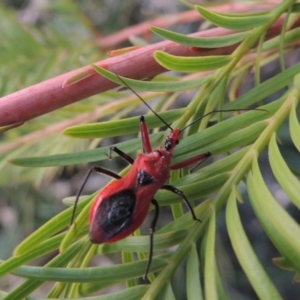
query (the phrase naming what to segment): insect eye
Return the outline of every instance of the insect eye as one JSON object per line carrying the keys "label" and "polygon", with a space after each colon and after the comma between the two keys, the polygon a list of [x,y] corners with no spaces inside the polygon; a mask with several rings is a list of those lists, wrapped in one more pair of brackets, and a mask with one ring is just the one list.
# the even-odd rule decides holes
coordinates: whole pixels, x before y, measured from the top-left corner
{"label": "insect eye", "polygon": [[177,146],[179,144],[179,140],[176,140],[175,143]]}

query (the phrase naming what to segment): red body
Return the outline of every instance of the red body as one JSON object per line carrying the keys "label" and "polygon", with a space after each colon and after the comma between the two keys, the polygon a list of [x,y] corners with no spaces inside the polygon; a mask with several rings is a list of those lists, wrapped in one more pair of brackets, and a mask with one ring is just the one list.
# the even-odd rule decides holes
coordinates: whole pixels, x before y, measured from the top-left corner
{"label": "red body", "polygon": [[200,221],[196,216],[191,205],[183,192],[172,186],[164,184],[169,180],[171,169],[178,169],[187,166],[211,156],[210,152],[198,155],[187,160],[171,166],[172,153],[174,148],[178,143],[181,129],[173,129],[157,115],[171,130],[165,141],[165,146],[153,151],[150,142],[148,130],[143,115],[140,119],[141,134],[143,150],[144,154],[139,154],[135,160],[119,149],[111,146],[110,150],[115,152],[129,162],[132,166],[126,176],[122,178],[118,175],[108,170],[96,166],[91,168],[85,179],[83,184],[78,193],[75,202],[75,207],[82,190],[90,175],[93,171],[105,174],[117,179],[105,187],[97,196],[91,208],[89,217],[90,229],[89,233],[91,242],[98,244],[115,242],[126,237],[139,228],[145,219],[149,209],[151,202],[155,209],[154,216],[150,228],[150,239],[149,258],[148,263],[144,277],[145,281],[150,268],[153,252],[153,236],[158,218],[159,214],[159,207],[158,202],[153,198],[159,189],[164,189],[176,194],[184,200],[190,210],[193,220]]}
{"label": "red body", "polygon": [[127,154],[115,147],[111,147],[110,150],[114,151],[130,163],[132,166],[126,176],[122,178],[118,175],[108,170],[96,166],[91,168],[85,179],[83,184],[78,193],[76,198],[71,223],[72,223],[77,202],[84,186],[93,171],[105,174],[117,179],[105,187],[97,196],[91,208],[89,217],[90,229],[90,241],[97,244],[115,242],[128,236],[141,226],[146,217],[151,203],[155,206],[155,212],[150,229],[150,238],[149,259],[144,278],[146,278],[150,268],[153,252],[153,236],[156,224],[159,214],[159,206],[154,197],[156,193],[159,189],[164,189],[176,194],[184,200],[190,210],[193,220],[200,221],[196,216],[193,208],[186,197],[183,192],[170,185],[164,185],[170,176],[170,170],[179,169],[200,161],[212,155],[210,152],[203,153],[171,166],[172,153],[175,147],[179,142],[179,137],[182,131],[204,117],[212,113],[211,112],[195,120],[181,130],[177,129],[173,130],[164,120],[149,107],[145,101],[141,98],[132,90],[155,114],[171,131],[165,142],[165,146],[153,151],[150,142],[148,130],[143,116],[141,116],[140,121],[142,144],[144,153],[137,156],[135,161]]}
{"label": "red body", "polygon": [[[90,240],[94,243],[100,244],[105,242],[112,243],[124,238],[132,233],[139,228],[146,217],[151,202],[155,205],[156,215],[153,221],[151,237],[152,238],[159,212],[158,209],[158,204],[154,197],[157,191],[162,188],[177,194],[184,199],[192,213],[193,219],[196,220],[193,210],[183,193],[174,187],[165,184],[170,176],[170,169],[178,169],[203,159],[210,153],[202,154],[175,165],[171,166],[171,160],[174,147],[178,144],[181,131],[179,128],[174,130],[166,123],[172,131],[165,141],[165,146],[153,151],[151,146],[147,127],[143,115],[140,120],[142,143],[144,153],[138,155],[135,161],[125,153],[115,147],[111,149],[120,155],[130,163],[132,163],[132,167],[126,176],[115,181],[108,185],[100,192],[91,208],[89,219],[90,225]],[[106,170],[104,173],[118,178],[119,176]],[[102,168],[99,172],[103,172]]]}
{"label": "red body", "polygon": [[[147,215],[151,201],[156,193],[165,183],[169,178],[172,153],[162,148],[152,152],[138,155],[130,170],[126,176],[111,183],[102,190],[97,197],[91,209],[89,218],[90,226],[90,238],[93,243],[115,242],[129,235],[139,228]],[[106,232],[101,231],[97,225],[97,217],[94,216],[100,204],[113,194],[123,190],[129,190],[127,189],[133,190],[136,196],[136,201],[130,225],[122,230],[114,236],[108,239],[107,240]],[[138,175],[142,169],[153,178],[153,183],[146,185],[140,185],[138,181]]]}

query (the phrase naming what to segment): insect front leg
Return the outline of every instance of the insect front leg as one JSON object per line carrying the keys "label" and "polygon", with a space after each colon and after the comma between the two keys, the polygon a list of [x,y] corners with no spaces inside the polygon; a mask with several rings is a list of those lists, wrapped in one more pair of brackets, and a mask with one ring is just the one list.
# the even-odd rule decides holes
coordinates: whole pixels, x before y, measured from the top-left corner
{"label": "insect front leg", "polygon": [[[149,133],[148,130],[144,116],[141,116],[140,119],[140,127],[142,142],[143,152],[146,153],[151,153],[152,151],[152,147],[150,141]],[[113,151],[128,162],[128,163],[132,164],[134,163],[134,159],[131,157],[129,155],[118,148],[114,146],[109,147],[109,151],[108,155],[109,159],[112,159],[112,153]]]}
{"label": "insect front leg", "polygon": [[144,116],[141,116],[140,119],[140,128],[142,140],[143,152],[146,153],[151,153],[153,151],[152,148],[150,141],[149,133],[146,122]]}
{"label": "insect front leg", "polygon": [[112,146],[109,148],[109,152],[108,155],[109,159],[112,159],[112,154],[113,150],[115,152],[121,157],[129,163],[132,164],[134,163],[134,159],[126,153],[121,150],[118,148],[114,146]]}
{"label": "insect front leg", "polygon": [[145,273],[143,277],[144,282],[148,282],[148,281],[147,277],[151,266],[153,254],[154,236],[156,226],[159,215],[159,205],[157,201],[158,200],[152,199],[151,202],[154,206],[155,210],[153,219],[151,223],[150,230],[150,240],[149,257],[148,262]]}
{"label": "insect front leg", "polygon": [[76,209],[79,199],[80,195],[81,195],[84,188],[91,174],[97,172],[95,173],[100,173],[111,177],[117,179],[123,178],[122,177],[115,173],[111,171],[101,167],[95,166],[93,166],[87,173],[82,184],[81,185],[77,193],[73,208],[70,224],[71,225],[73,224],[75,215]]}
{"label": "insect front leg", "polygon": [[193,157],[179,163],[172,165],[171,168],[173,170],[175,170],[189,166],[195,163],[196,163],[196,166],[199,166],[199,163],[203,163],[206,159],[212,156],[212,153],[210,152],[206,152]]}
{"label": "insect front leg", "polygon": [[178,189],[171,185],[163,185],[162,189],[170,191],[176,194],[183,199],[186,204],[188,207],[191,213],[193,220],[195,221],[202,222],[196,216],[193,208],[187,198],[182,191]]}

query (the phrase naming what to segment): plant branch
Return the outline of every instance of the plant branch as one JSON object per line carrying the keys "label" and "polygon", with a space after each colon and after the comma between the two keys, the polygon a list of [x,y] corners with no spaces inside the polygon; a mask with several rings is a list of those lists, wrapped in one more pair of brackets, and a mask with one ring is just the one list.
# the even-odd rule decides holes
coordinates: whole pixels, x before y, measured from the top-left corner
{"label": "plant branch", "polygon": [[[86,66],[53,78],[0,98],[0,126],[18,126],[29,120],[94,95],[116,87],[116,84],[100,76],[94,70],[91,66]],[[99,66],[125,77],[137,79],[151,78],[165,71],[165,69],[156,62],[152,55],[157,50],[161,50],[173,55],[182,56],[197,56],[220,55],[230,54],[236,49],[237,45],[220,48],[211,49],[199,48],[195,49],[169,41],[164,41],[155,44],[143,47],[125,54],[103,60],[96,63]],[[204,31],[195,33],[190,35],[196,37],[210,37],[227,35],[235,32],[235,31],[219,28],[215,28]],[[284,18],[280,18],[269,30],[265,38],[268,39],[280,34]],[[300,26],[300,17],[294,24],[293,28]]]}

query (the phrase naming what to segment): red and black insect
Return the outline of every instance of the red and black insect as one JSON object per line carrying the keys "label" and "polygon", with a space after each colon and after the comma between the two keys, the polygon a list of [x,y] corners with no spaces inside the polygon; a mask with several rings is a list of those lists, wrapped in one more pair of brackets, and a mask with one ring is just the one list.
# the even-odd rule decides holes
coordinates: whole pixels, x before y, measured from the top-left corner
{"label": "red and black insect", "polygon": [[111,176],[117,180],[104,187],[97,196],[91,208],[89,217],[90,229],[89,235],[92,243],[100,244],[105,243],[112,243],[124,238],[131,234],[141,226],[148,213],[151,202],[155,208],[155,212],[150,229],[150,248],[148,265],[144,277],[146,278],[152,261],[153,245],[153,236],[159,215],[159,206],[154,197],[156,193],[159,189],[164,189],[179,195],[186,203],[191,213],[194,220],[198,220],[188,200],[182,191],[173,186],[166,184],[170,176],[170,170],[176,170],[200,161],[210,156],[210,152],[198,155],[186,161],[172,165],[171,162],[173,150],[178,143],[180,134],[185,128],[173,130],[167,123],[163,121],[171,130],[170,135],[166,138],[164,146],[154,151],[151,146],[145,118],[141,115],[140,120],[140,126],[142,139],[143,153],[139,154],[135,160],[127,154],[114,146],[110,147],[109,158],[113,151],[132,165],[128,173],[122,177],[109,170],[95,166],[90,169],[78,193],[76,200],[75,205],[91,173],[96,172]]}
{"label": "red and black insect", "polygon": [[[97,244],[108,243],[112,243],[122,239],[133,233],[137,229],[141,226],[149,210],[150,204],[154,205],[155,211],[154,216],[150,228],[150,238],[149,259],[144,278],[146,280],[151,264],[153,251],[153,237],[156,225],[159,215],[159,206],[154,197],[156,193],[159,189],[167,190],[176,194],[184,200],[190,210],[192,217],[195,221],[200,221],[196,216],[192,207],[188,200],[182,191],[171,185],[166,184],[170,176],[170,171],[182,168],[201,161],[211,156],[211,152],[202,153],[185,161],[172,165],[171,160],[175,146],[179,143],[179,139],[181,132],[191,125],[208,115],[217,111],[213,111],[196,120],[182,129],[174,129],[149,107],[147,103],[120,78],[121,81],[141,99],[145,104],[171,131],[165,142],[164,146],[156,150],[152,150],[147,127],[144,116],[140,116],[140,128],[142,140],[143,153],[138,155],[135,160],[127,154],[116,147],[110,147],[109,158],[112,156],[112,151],[116,153],[132,165],[128,173],[123,177],[109,170],[95,166],[91,168],[78,192],[75,202],[71,224],[73,222],[74,214],[79,197],[91,173],[96,172],[110,176],[117,179],[102,189],[102,190],[97,196],[91,208],[89,217],[90,229],[89,234],[91,242]],[[222,110],[218,112],[231,111],[229,110]]]}

